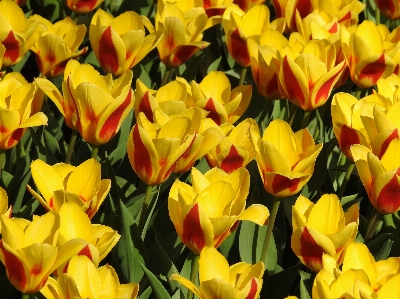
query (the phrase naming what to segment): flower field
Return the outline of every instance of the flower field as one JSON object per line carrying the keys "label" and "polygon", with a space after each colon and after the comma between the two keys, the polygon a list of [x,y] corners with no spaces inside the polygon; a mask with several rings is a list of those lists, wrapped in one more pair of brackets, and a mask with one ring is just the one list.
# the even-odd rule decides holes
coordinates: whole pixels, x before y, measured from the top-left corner
{"label": "flower field", "polygon": [[17,0],[0,0],[0,288],[0,298],[45,299],[258,299],[375,299],[400,298],[400,38],[400,0]]}

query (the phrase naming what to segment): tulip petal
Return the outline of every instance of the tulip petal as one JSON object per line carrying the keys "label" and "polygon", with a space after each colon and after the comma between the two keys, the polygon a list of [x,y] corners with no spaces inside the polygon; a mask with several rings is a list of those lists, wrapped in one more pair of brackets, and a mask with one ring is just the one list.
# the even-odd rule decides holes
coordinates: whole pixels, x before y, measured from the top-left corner
{"label": "tulip petal", "polygon": [[99,276],[95,267],[91,261],[85,256],[74,256],[69,263],[68,270],[68,274],[72,276],[74,280],[77,284],[81,297],[86,298],[95,298],[99,295],[101,288],[101,282]]}
{"label": "tulip petal", "polygon": [[91,227],[91,223],[88,217],[77,204],[69,202],[62,204],[59,212],[60,218],[60,234],[67,240],[75,238],[80,238],[90,243],[92,232]]}
{"label": "tulip petal", "polygon": [[207,281],[203,281],[200,286],[200,292],[202,296],[199,298],[211,298],[226,299],[237,298],[237,297],[239,293],[240,292],[227,282],[215,278]]}
{"label": "tulip petal", "polygon": [[388,282],[384,284],[380,290],[378,291],[378,295],[377,299],[381,299],[388,298],[398,299],[400,298],[400,294],[398,286],[400,282],[400,274],[397,274],[391,278]]}
{"label": "tulip petal", "polygon": [[124,42],[111,26],[108,26],[103,32],[100,37],[99,44],[98,59],[100,64],[105,71],[109,73],[117,73],[120,66],[124,65],[124,63],[126,56],[126,51]]}
{"label": "tulip petal", "polygon": [[176,274],[172,274],[170,278],[172,280],[177,281],[195,294],[200,298],[202,298],[202,295],[197,287],[189,280],[180,275]]}
{"label": "tulip petal", "polygon": [[[199,279],[201,283],[214,279],[222,280],[225,281],[229,281],[230,277],[230,272],[229,265],[227,261],[224,256],[220,253],[213,247],[205,246],[200,254],[199,265]],[[211,264],[210,261],[214,261]]]}
{"label": "tulip petal", "polygon": [[375,283],[377,275],[376,271],[375,262],[374,258],[369,251],[366,245],[356,242],[352,242],[347,248],[343,263],[342,269],[343,273],[350,269],[359,269],[364,271],[367,275],[369,279],[370,284],[372,285]]}
{"label": "tulip petal", "polygon": [[226,41],[228,48],[229,51],[232,57],[237,62],[243,67],[248,67],[250,64],[250,57],[248,52],[246,43],[247,37],[239,28],[234,28],[236,29],[231,29],[226,35],[227,40]]}
{"label": "tulip petal", "polygon": [[267,225],[269,216],[269,212],[268,208],[263,205],[257,204],[253,204],[242,212],[238,220],[246,220],[251,221],[259,225]]}

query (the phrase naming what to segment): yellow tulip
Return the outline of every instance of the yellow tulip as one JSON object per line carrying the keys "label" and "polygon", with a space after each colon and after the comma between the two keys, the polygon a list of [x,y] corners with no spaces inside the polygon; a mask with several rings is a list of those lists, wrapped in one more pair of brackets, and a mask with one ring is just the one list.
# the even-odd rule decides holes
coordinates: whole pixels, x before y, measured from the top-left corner
{"label": "yellow tulip", "polygon": [[261,177],[264,183],[264,187],[266,191],[279,198],[286,197],[298,193],[301,189],[310,179],[314,171],[315,160],[322,149],[322,144],[315,145],[312,137],[306,128],[294,133],[287,123],[281,120],[273,120],[266,129],[262,138],[258,133],[252,132],[251,139],[255,149],[256,159]]}
{"label": "yellow tulip", "polygon": [[37,42],[33,45],[31,49],[36,55],[36,59],[40,72],[45,76],[50,77],[54,77],[62,74],[69,59],[76,58],[86,53],[88,49],[88,46],[78,51],[78,49],[84,38],[86,33],[86,28],[84,24],[78,25],[68,17],[53,24],[46,19],[38,15],[34,15],[30,18],[33,20],[37,20],[47,27],[47,31],[43,33]]}
{"label": "yellow tulip", "polygon": [[273,7],[274,7],[277,18],[284,18],[285,20],[287,30],[292,32],[297,31],[296,22],[296,10],[298,13],[301,18],[305,18],[308,14],[312,12],[313,9],[312,4],[313,0],[272,0]]}
{"label": "yellow tulip", "polygon": [[0,259],[6,267],[8,280],[22,293],[33,293],[37,292],[45,285],[48,278],[53,272],[57,268],[83,249],[87,244],[84,240],[78,239],[73,239],[66,243],[61,247],[57,247],[57,232],[60,226],[59,216],[53,212],[49,212],[41,217],[36,216],[32,222],[21,218],[14,218],[10,219],[4,215],[0,215],[0,219],[2,226],[2,239],[0,242]]}
{"label": "yellow tulip", "polygon": [[328,254],[334,258],[338,266],[343,262],[343,254],[350,243],[354,241],[357,233],[358,225],[359,209],[358,204],[351,206],[348,211],[344,214],[339,198],[334,194],[325,194],[314,204],[308,199],[300,195],[292,209],[292,219],[293,233],[291,239],[291,246],[294,253],[298,256],[302,263],[315,272],[319,272],[322,268],[322,254]]}
{"label": "yellow tulip", "polygon": [[67,4],[68,8],[75,12],[80,14],[84,13],[88,13],[92,11],[105,1],[103,0],[67,0]]}
{"label": "yellow tulip", "polygon": [[247,12],[248,11],[253,7],[257,5],[263,4],[266,1],[264,0],[234,0],[233,3],[239,6],[242,10]]}
{"label": "yellow tulip", "polygon": [[[110,14],[99,8],[92,18],[89,30],[89,37],[92,48],[100,65],[107,73],[111,73],[114,76],[120,76],[137,64],[156,46],[160,39],[161,32],[154,32],[154,29],[147,17],[139,15],[132,11],[125,12],[115,18]],[[145,26],[151,33],[145,36]]]}
{"label": "yellow tulip", "polygon": [[98,299],[102,298],[113,299],[126,299],[124,298],[134,299],[137,297],[139,289],[139,285],[134,283],[124,284],[120,284],[118,276],[114,268],[109,265],[103,266],[97,269],[95,265],[91,262],[89,258],[85,256],[74,256],[70,261],[67,272],[59,276],[57,280],[49,278],[47,283],[41,292],[47,299],[71,298],[76,299]]}
{"label": "yellow tulip", "polygon": [[198,254],[201,252],[204,246],[213,246],[216,248],[235,230],[240,220],[248,220],[261,225],[265,225],[269,216],[269,211],[265,206],[257,204],[252,205],[246,209],[246,200],[249,191],[250,177],[248,171],[244,168],[240,168],[229,174],[218,168],[214,168],[203,174],[195,168],[192,168],[192,186],[176,180],[172,186],[169,194],[168,203],[169,214],[179,236],[184,244],[194,252]]}
{"label": "yellow tulip", "polygon": [[[8,207],[8,197],[6,192],[1,186],[0,189],[0,215],[4,215],[9,218],[11,218],[12,214],[12,206]],[[0,223],[0,234],[1,232],[1,221]]]}
{"label": "yellow tulip", "polygon": [[205,247],[200,254],[199,265],[199,278],[200,284],[199,288],[189,280],[177,274],[172,274],[171,279],[177,281],[191,291],[201,299],[218,298],[224,299],[233,298],[239,298],[254,299],[258,298],[263,283],[262,278],[264,271],[264,265],[261,261],[253,265],[243,262],[230,266],[224,256],[218,252],[214,247]]}
{"label": "yellow tulip", "polygon": [[101,179],[101,165],[96,160],[92,158],[75,167],[69,164],[59,163],[51,166],[40,160],[36,160],[31,163],[31,170],[33,179],[42,196],[37,193],[29,186],[27,186],[28,190],[43,206],[46,210],[50,210],[59,213],[60,209],[64,202],[76,202],[81,208],[91,219],[98,210],[110,190],[111,182],[109,179]]}
{"label": "yellow tulip", "polygon": [[390,214],[400,210],[400,198],[398,195],[400,192],[400,182],[399,178],[400,172],[400,161],[398,153],[400,149],[400,139],[393,139],[389,144],[384,154],[380,159],[367,148],[361,145],[353,145],[350,149],[356,165],[358,173],[367,193],[371,203],[381,214]]}

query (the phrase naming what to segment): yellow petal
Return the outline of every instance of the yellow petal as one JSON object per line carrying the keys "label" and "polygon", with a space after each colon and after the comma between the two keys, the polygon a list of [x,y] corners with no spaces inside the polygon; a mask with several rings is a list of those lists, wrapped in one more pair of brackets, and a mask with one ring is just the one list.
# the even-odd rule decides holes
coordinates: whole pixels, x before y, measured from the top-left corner
{"label": "yellow petal", "polygon": [[208,281],[214,279],[222,280],[228,282],[230,278],[230,274],[229,265],[227,261],[223,255],[217,251],[214,247],[209,247],[207,246],[203,248],[200,254],[199,265],[199,274],[200,284],[202,285],[203,282]]}
{"label": "yellow petal", "polygon": [[269,212],[268,208],[262,205],[257,204],[253,204],[245,210],[243,212],[239,217],[239,220],[248,220],[253,222],[259,225],[266,225],[267,222],[269,217]]}

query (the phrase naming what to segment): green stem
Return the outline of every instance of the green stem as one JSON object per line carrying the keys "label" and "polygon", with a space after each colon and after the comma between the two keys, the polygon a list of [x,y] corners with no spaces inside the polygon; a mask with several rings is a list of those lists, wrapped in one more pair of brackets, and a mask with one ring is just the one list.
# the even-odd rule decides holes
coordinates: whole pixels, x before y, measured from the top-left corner
{"label": "green stem", "polygon": [[374,210],[371,218],[369,221],[366,232],[364,240],[364,244],[368,244],[375,232],[378,226],[383,215],[374,208]]}
{"label": "green stem", "polygon": [[238,86],[244,85],[242,84],[244,83],[247,71],[247,67],[243,67],[241,70],[240,75]]}
{"label": "green stem", "polygon": [[25,293],[22,293],[21,299],[29,299],[30,295]]}
{"label": "green stem", "polygon": [[161,87],[165,85],[171,80],[172,74],[172,69],[171,69],[167,67],[164,73],[160,86]]}
{"label": "green stem", "polygon": [[151,185],[147,185],[145,196],[143,203],[139,220],[139,231],[142,235],[144,228],[147,218],[147,210],[150,203],[151,197],[152,187]]}
{"label": "green stem", "polygon": [[23,147],[21,142],[18,142],[16,148],[16,165],[19,165],[20,162],[22,157],[25,156],[25,152],[24,147]]}
{"label": "green stem", "polygon": [[275,220],[277,215],[278,209],[279,209],[280,199],[275,198],[274,201],[269,219],[268,227],[267,230],[265,238],[261,256],[261,260],[264,264],[265,263],[267,255],[268,248],[272,233],[274,225]]}
{"label": "green stem", "polygon": [[99,146],[95,145],[92,145],[91,158],[97,159],[98,149],[99,151]]}
{"label": "green stem", "polygon": [[351,175],[355,165],[356,164],[352,163],[350,164],[349,164],[344,177],[338,193],[339,200],[340,199],[343,197],[344,193],[345,190]]}
{"label": "green stem", "polygon": [[380,11],[376,6],[375,15],[375,24],[378,25],[380,24],[380,14],[381,16]]}
{"label": "green stem", "polygon": [[71,160],[72,155],[74,147],[78,134],[79,133],[75,130],[72,130],[71,136],[67,153],[65,161],[66,164],[69,164]]}
{"label": "green stem", "polygon": [[360,100],[361,94],[361,89],[359,88],[357,88],[355,95],[355,97],[359,100]]}
{"label": "green stem", "polygon": [[302,129],[307,128],[310,120],[310,117],[311,111],[304,111],[303,119],[302,124]]}
{"label": "green stem", "polygon": [[[198,273],[199,261],[199,255],[195,254],[195,255],[193,258],[191,266],[191,271],[190,278],[191,282],[195,285],[196,278]],[[193,293],[193,292],[189,290],[187,295],[187,299],[192,299],[194,294]]]}
{"label": "green stem", "polygon": [[297,106],[293,104],[288,104],[290,105],[288,119],[288,123],[291,127],[292,126],[297,110]]}

